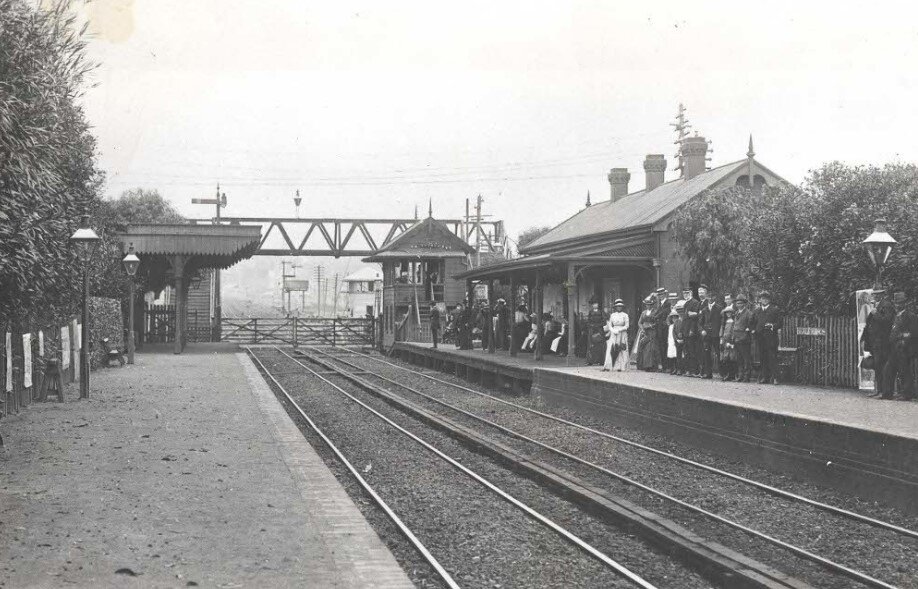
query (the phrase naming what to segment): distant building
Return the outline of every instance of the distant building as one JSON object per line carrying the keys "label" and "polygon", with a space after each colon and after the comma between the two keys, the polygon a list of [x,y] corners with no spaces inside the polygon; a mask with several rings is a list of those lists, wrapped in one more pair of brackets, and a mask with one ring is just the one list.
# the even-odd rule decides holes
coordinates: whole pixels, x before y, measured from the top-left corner
{"label": "distant building", "polygon": [[383,274],[381,270],[373,267],[364,267],[345,277],[342,282],[341,292],[344,296],[345,302],[344,316],[355,317],[375,316],[380,312],[383,280]]}

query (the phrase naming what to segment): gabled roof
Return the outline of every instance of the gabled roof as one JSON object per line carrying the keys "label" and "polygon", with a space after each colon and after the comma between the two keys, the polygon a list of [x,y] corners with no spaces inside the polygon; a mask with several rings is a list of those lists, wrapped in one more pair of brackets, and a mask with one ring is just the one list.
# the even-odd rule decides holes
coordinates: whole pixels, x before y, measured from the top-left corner
{"label": "gabled roof", "polygon": [[366,262],[379,262],[387,259],[410,258],[429,258],[464,257],[474,251],[464,240],[453,233],[446,224],[430,216],[414,225],[370,256],[362,260]]}
{"label": "gabled roof", "polygon": [[379,269],[371,267],[363,267],[343,278],[343,282],[358,282],[381,281],[383,277],[382,273]]}
{"label": "gabled roof", "polygon": [[[650,191],[643,190],[629,194],[614,202],[610,201],[599,202],[578,212],[520,250],[524,254],[537,253],[553,246],[582,238],[645,227],[649,228],[673,213],[691,199],[748,165],[748,159],[743,159],[708,170],[690,179],[676,179],[665,183]],[[755,161],[756,170],[780,180],[781,179]]]}

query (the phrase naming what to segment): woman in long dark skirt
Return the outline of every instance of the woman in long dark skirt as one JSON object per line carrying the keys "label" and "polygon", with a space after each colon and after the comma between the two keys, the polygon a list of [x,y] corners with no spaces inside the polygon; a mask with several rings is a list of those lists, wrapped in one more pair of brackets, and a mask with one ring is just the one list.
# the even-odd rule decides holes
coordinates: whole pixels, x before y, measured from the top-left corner
{"label": "woman in long dark skirt", "polygon": [[656,325],[655,312],[653,308],[654,302],[653,297],[648,297],[644,302],[644,310],[641,315],[639,320],[640,334],[640,340],[638,344],[638,353],[636,361],[638,369],[652,372],[656,370],[660,363],[660,353],[656,337]]}
{"label": "woman in long dark skirt", "polygon": [[598,301],[591,299],[591,309],[588,314],[587,319],[587,331],[588,335],[587,344],[587,365],[602,365],[604,361],[604,357],[606,348],[606,336],[604,332],[605,320],[604,313],[600,310]]}

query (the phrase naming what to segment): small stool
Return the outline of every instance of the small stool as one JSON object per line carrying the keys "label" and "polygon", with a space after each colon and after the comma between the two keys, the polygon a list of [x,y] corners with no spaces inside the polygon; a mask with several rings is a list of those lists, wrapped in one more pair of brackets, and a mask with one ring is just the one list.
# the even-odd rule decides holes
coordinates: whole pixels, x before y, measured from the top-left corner
{"label": "small stool", "polygon": [[58,359],[49,359],[46,364],[38,396],[36,400],[41,401],[47,401],[49,396],[57,396],[59,402],[64,402],[63,383],[62,375]]}

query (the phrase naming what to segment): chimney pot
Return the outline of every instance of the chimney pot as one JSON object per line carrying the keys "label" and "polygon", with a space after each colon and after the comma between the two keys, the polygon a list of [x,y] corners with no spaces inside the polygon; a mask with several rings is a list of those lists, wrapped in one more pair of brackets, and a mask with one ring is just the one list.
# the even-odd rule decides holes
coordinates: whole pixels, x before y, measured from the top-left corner
{"label": "chimney pot", "polygon": [[704,137],[698,136],[684,138],[682,145],[682,153],[684,161],[684,178],[688,180],[702,173],[706,170],[706,156],[708,152],[708,146],[707,141]]}
{"label": "chimney pot", "polygon": [[665,172],[667,164],[664,154],[648,154],[645,158],[644,162],[645,178],[645,190],[650,191],[663,184],[665,180]]}
{"label": "chimney pot", "polygon": [[608,178],[611,189],[611,201],[614,202],[627,195],[628,193],[628,185],[630,178],[630,174],[627,168],[612,168],[608,174]]}

